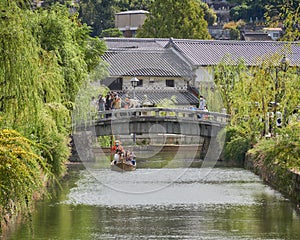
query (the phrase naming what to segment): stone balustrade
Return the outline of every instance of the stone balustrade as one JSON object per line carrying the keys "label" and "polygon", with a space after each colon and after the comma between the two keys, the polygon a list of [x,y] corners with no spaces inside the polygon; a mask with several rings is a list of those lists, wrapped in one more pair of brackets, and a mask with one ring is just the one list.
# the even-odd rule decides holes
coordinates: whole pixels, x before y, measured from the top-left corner
{"label": "stone balustrade", "polygon": [[151,107],[147,108],[141,108],[121,109],[106,111],[98,112],[94,119],[119,119],[130,118],[140,116],[146,117],[167,118],[171,119],[174,118],[187,120],[200,121],[210,121],[221,122],[225,123],[229,121],[230,115],[222,113],[204,111],[200,110],[183,109],[173,108],[168,108]]}

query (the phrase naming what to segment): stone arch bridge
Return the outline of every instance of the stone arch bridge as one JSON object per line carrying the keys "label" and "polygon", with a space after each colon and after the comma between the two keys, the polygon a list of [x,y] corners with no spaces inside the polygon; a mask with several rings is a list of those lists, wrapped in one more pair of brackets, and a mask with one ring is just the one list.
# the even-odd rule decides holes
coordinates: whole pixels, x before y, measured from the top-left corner
{"label": "stone arch bridge", "polygon": [[75,129],[77,131],[90,131],[94,132],[96,136],[120,135],[139,134],[145,134],[149,133],[158,134],[164,133],[171,134],[177,134],[193,136],[199,136],[207,138],[216,137],[219,131],[225,127],[230,116],[227,114],[187,109],[165,108],[156,108],[142,108],[124,109],[99,112],[88,121],[76,124]]}
{"label": "stone arch bridge", "polygon": [[219,158],[221,151],[220,145],[217,140],[217,135],[226,125],[229,119],[229,115],[220,113],[202,111],[187,109],[165,108],[137,108],[98,112],[96,115],[91,116],[90,120],[82,122],[75,122],[73,128],[73,135],[76,151],[81,153],[80,157],[82,161],[88,161],[94,157],[91,151],[95,137],[104,136],[140,134],[174,134],[190,136],[197,136],[203,139],[201,146],[200,157],[203,156],[207,159],[213,160]]}

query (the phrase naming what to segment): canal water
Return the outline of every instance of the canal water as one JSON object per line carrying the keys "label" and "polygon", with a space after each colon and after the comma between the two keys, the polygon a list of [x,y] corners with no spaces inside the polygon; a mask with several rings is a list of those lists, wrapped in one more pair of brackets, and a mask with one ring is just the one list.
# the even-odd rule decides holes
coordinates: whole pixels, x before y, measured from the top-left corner
{"label": "canal water", "polygon": [[56,188],[51,199],[46,199],[37,203],[36,210],[28,220],[12,229],[7,238],[16,240],[31,239],[47,240],[52,239],[62,240],[119,239],[228,239],[300,239],[300,217],[294,205],[279,193],[266,185],[254,174],[246,170],[238,168],[164,168],[160,169],[140,168],[133,172],[120,173],[105,169],[70,169],[70,176],[62,185],[62,189]]}

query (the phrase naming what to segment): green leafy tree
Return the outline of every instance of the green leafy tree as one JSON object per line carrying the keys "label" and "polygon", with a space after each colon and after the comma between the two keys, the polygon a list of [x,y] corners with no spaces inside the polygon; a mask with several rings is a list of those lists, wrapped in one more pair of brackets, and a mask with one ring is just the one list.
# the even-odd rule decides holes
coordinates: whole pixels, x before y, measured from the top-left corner
{"label": "green leafy tree", "polygon": [[151,5],[150,9],[150,13],[141,29],[138,30],[137,37],[157,37],[155,38],[164,37],[184,38],[197,39],[209,39],[210,37],[207,27],[207,23],[204,19],[204,13],[198,2],[195,0],[155,0]]}
{"label": "green leafy tree", "polygon": [[79,16],[83,23],[85,23],[90,26],[92,27],[91,37],[92,36],[100,36],[102,30],[111,28],[115,27],[114,26],[115,1],[113,0],[81,0],[79,3],[80,6],[79,11]]}
{"label": "green leafy tree", "polygon": [[[242,62],[235,64],[229,60],[223,62],[215,68],[215,81],[222,96],[224,103],[232,117],[231,124],[235,126],[242,126],[248,134],[255,136],[264,136],[269,125],[276,132],[275,118],[269,118],[269,112],[280,111],[283,115],[283,125],[287,124],[289,118],[293,113],[300,101],[299,93],[298,95],[300,83],[296,68],[290,66],[285,72],[277,63],[281,60],[279,55],[275,55],[263,61],[259,66],[255,66],[250,68],[245,66]],[[269,104],[275,101],[279,103],[276,109]],[[268,126],[265,125],[270,121]]]}
{"label": "green leafy tree", "polygon": [[266,9],[265,16],[269,25],[276,27],[283,27],[284,33],[283,38],[280,40],[293,41],[298,41],[300,38],[300,1],[298,0],[290,1],[276,0],[278,1],[272,0],[267,6],[266,4]]}
{"label": "green leafy tree", "polygon": [[[38,112],[41,108],[43,103],[43,99],[41,99],[40,92],[44,93],[43,79],[48,78],[45,74],[41,80],[39,78],[43,72],[44,68],[40,69],[40,60],[51,61],[51,56],[44,55],[40,48],[36,47],[36,40],[31,33],[32,24],[29,19],[35,17],[32,15],[28,15],[25,10],[20,9],[17,4],[10,1],[0,1],[1,16],[0,21],[0,47],[1,51],[0,58],[0,110],[1,126],[9,127],[21,131],[25,134],[30,134],[34,129],[34,125],[38,120],[36,117]],[[57,86],[54,86],[53,92],[59,91],[62,84],[62,79],[57,79]],[[25,122],[29,123],[26,129],[22,129]],[[51,69],[56,64],[49,63],[48,67]],[[58,72],[53,72],[54,75]],[[42,57],[40,58],[40,53]]]}
{"label": "green leafy tree", "polygon": [[[276,54],[263,61],[256,66],[250,67],[246,67],[242,62],[236,63],[229,59],[224,59],[224,62],[215,67],[215,81],[218,91],[222,94],[223,101],[231,115],[231,120],[226,132],[226,141],[224,151],[224,155],[227,160],[239,159],[243,159],[247,150],[254,147],[256,152],[262,155],[258,158],[268,162],[267,164],[279,164],[288,168],[299,167],[298,158],[299,160],[299,121],[294,119],[295,112],[300,101],[300,97],[298,93],[300,90],[300,80],[297,72],[297,68],[291,66],[285,70],[280,64],[281,56]],[[276,112],[282,112],[282,125],[279,129],[276,124]],[[272,133],[272,139],[266,143],[263,138],[270,132]],[[275,107],[269,103],[276,101],[280,104]]]}
{"label": "green leafy tree", "polygon": [[300,1],[298,0],[289,1],[281,0],[261,0],[257,1],[247,0],[227,0],[231,3],[236,4],[230,11],[231,18],[235,21],[242,19],[249,23],[251,18],[255,22],[257,18],[259,21],[263,20],[267,22],[268,26],[273,27],[283,27],[284,33],[282,40],[293,41],[298,41],[300,38],[300,28],[299,30],[300,22],[299,12],[300,10]]}
{"label": "green leafy tree", "polygon": [[235,21],[237,21],[241,19],[247,21],[245,22],[249,22],[252,18],[252,22],[257,20],[261,21],[264,17],[265,9],[264,2],[266,1],[258,1],[244,0],[242,1],[230,1],[236,3],[236,7],[235,5],[230,11],[230,14],[231,18]]}
{"label": "green leafy tree", "polygon": [[[0,130],[0,215],[9,214],[21,210],[28,210],[34,193],[44,193],[45,182],[49,177],[60,176],[65,173],[65,164],[70,154],[69,144],[70,124],[70,111],[80,86],[99,77],[103,76],[105,67],[101,68],[101,55],[105,48],[104,43],[98,39],[90,38],[89,33],[89,28],[79,22],[76,14],[72,15],[67,7],[57,4],[45,9],[32,10],[20,1],[2,0],[0,6]],[[93,77],[88,77],[88,73],[92,73]]]}
{"label": "green leafy tree", "polygon": [[48,147],[48,151],[41,152],[51,165],[53,172],[59,175],[64,172],[64,163],[67,159],[69,154],[68,144],[70,117],[70,111],[80,86],[90,80],[87,75],[95,68],[98,72],[98,78],[103,73],[103,69],[98,68],[100,62],[102,61],[100,57],[105,49],[104,43],[98,39],[90,38],[88,26],[80,24],[75,14],[71,16],[66,6],[54,5],[48,10],[41,9],[37,11],[20,7],[15,2],[7,1],[1,1],[0,6],[2,16],[0,20],[0,46],[2,53],[0,57],[0,128],[10,128],[18,131],[35,141],[39,142]]}
{"label": "green leafy tree", "polygon": [[120,11],[135,10],[149,10],[150,4],[155,0],[116,0],[116,6]]}
{"label": "green leafy tree", "polygon": [[49,169],[49,165],[47,165],[42,157],[40,157],[39,151],[42,151],[42,147],[36,144],[15,131],[5,129],[1,129],[0,132],[0,223],[2,227],[2,216],[7,215],[11,216],[14,213],[27,212],[32,206],[33,198],[45,194],[45,179],[53,177]]}
{"label": "green leafy tree", "polygon": [[90,29],[84,24],[82,25],[78,20],[76,15],[70,15],[68,10],[65,6],[59,5],[52,5],[52,11],[42,11],[40,18],[40,25],[42,26],[37,33],[40,37],[40,41],[41,47],[47,51],[52,51],[58,59],[58,64],[60,65],[64,78],[64,102],[74,102],[77,93],[81,85],[86,81],[88,73],[94,69],[101,61],[100,57],[104,52],[106,48],[104,42],[96,38],[89,37],[89,33]]}
{"label": "green leafy tree", "polygon": [[123,37],[123,33],[117,28],[109,28],[111,29],[106,29],[102,31],[100,37]]}
{"label": "green leafy tree", "polygon": [[209,26],[211,26],[216,22],[217,18],[217,16],[215,12],[212,8],[209,8],[208,4],[202,1],[203,0],[198,0],[198,2],[201,8],[203,9],[204,13],[204,18],[207,22]]}
{"label": "green leafy tree", "polygon": [[230,115],[234,116],[235,112],[234,105],[234,100],[235,102],[234,95],[233,96],[236,86],[236,85],[240,78],[242,73],[245,69],[245,66],[243,60],[241,60],[237,63],[236,63],[232,60],[230,56],[226,56],[219,65],[215,67],[214,71],[215,77],[214,75],[215,82],[222,97],[224,105]]}
{"label": "green leafy tree", "polygon": [[42,0],[39,1],[42,2],[42,4],[44,7],[48,7],[54,4],[58,4],[57,3],[68,6],[69,7],[75,6],[75,5],[73,0],[44,0],[40,1]]}

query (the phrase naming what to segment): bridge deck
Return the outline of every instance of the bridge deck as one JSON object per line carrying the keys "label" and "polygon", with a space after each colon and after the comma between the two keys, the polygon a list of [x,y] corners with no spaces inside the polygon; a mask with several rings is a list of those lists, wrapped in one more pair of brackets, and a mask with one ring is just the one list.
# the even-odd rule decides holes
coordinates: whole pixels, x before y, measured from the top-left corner
{"label": "bridge deck", "polygon": [[97,136],[112,135],[116,134],[123,135],[134,133],[138,134],[153,133],[167,133],[191,135],[204,136],[215,136],[220,129],[224,128],[228,121],[229,115],[221,113],[210,112],[197,110],[168,108],[155,108],[143,108],[121,109],[109,111],[98,112],[96,117],[95,115],[91,121],[80,124],[76,126],[76,130],[88,130],[95,131]]}

